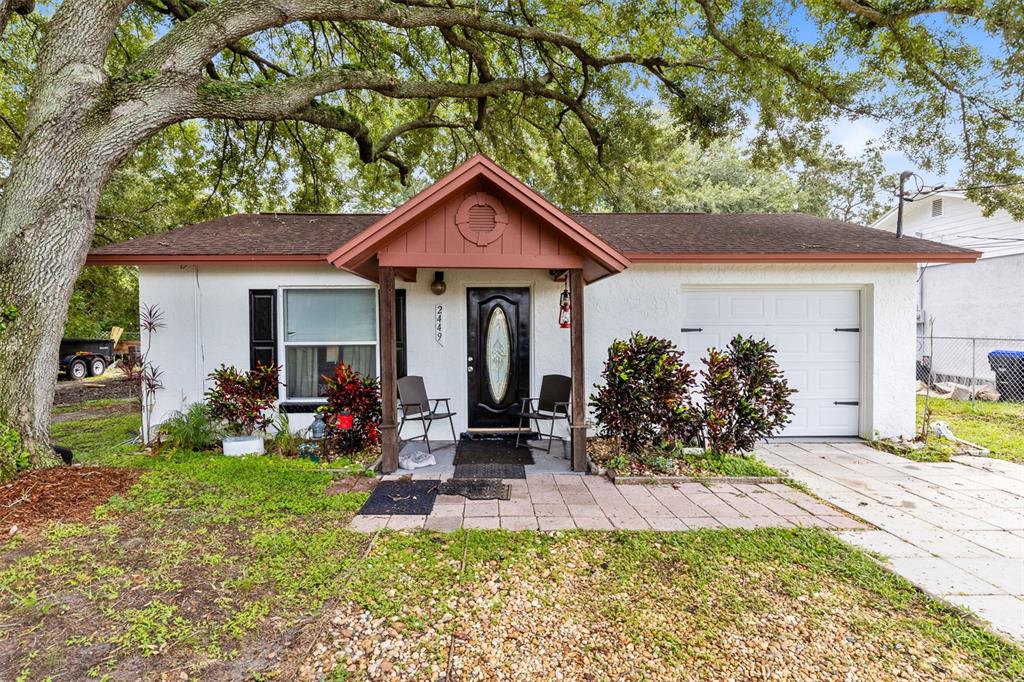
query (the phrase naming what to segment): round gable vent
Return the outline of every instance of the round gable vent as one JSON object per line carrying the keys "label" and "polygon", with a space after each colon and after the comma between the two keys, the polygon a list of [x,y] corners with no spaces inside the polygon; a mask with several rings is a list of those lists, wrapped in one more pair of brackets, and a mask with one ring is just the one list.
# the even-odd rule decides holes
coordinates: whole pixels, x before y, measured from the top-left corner
{"label": "round gable vent", "polygon": [[501,202],[489,194],[482,192],[478,192],[467,197],[460,205],[455,218],[456,225],[465,239],[479,246],[487,245],[497,240],[504,231],[508,224],[508,216]]}

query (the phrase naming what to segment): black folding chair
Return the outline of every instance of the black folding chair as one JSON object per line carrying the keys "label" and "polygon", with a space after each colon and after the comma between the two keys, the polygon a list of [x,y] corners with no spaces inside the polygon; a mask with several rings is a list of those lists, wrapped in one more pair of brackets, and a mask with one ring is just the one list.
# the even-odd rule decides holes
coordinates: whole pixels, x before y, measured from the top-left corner
{"label": "black folding chair", "polygon": [[550,421],[547,452],[551,452],[553,439],[564,441],[564,438],[553,436],[555,421],[562,420],[569,422],[569,407],[571,398],[572,382],[570,377],[562,375],[544,375],[542,379],[539,399],[529,398],[523,399],[519,414],[519,425],[520,433],[517,433],[516,443],[518,447],[524,418],[529,426],[531,422],[537,422],[538,435],[543,439],[543,435],[540,429],[540,421]]}
{"label": "black folding chair", "polygon": [[[397,385],[400,406],[402,410],[402,417],[399,427],[399,438],[401,442],[401,431],[407,421],[419,421],[424,423],[424,432],[422,436],[409,439],[410,441],[422,438],[427,444],[428,452],[432,452],[431,445],[428,437],[428,433],[433,421],[447,419],[451,426],[453,441],[457,441],[455,434],[452,418],[456,413],[450,411],[449,398],[428,399],[422,376],[407,376],[398,380]],[[443,412],[438,411],[440,402],[445,402],[445,407]],[[433,403],[432,409],[429,403]]]}

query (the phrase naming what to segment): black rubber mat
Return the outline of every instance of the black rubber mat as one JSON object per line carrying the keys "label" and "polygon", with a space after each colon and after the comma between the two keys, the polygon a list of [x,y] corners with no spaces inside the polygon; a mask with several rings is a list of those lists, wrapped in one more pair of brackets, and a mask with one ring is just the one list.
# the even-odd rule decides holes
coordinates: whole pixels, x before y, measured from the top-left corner
{"label": "black rubber mat", "polygon": [[524,464],[483,463],[459,464],[455,466],[454,479],[526,479]]}
{"label": "black rubber mat", "polygon": [[426,515],[431,513],[438,491],[439,482],[435,480],[399,480],[395,481],[381,481],[357,514],[365,515]]}
{"label": "black rubber mat", "polygon": [[500,480],[490,479],[454,479],[443,482],[438,489],[438,495],[458,495],[474,500],[487,500],[491,499],[504,500],[510,500],[510,485],[502,483]]}
{"label": "black rubber mat", "polygon": [[530,450],[525,444],[525,440],[521,441],[521,445],[516,447],[514,439],[497,439],[461,439],[458,444],[454,460],[455,466],[473,464],[503,464],[530,465],[534,463]]}

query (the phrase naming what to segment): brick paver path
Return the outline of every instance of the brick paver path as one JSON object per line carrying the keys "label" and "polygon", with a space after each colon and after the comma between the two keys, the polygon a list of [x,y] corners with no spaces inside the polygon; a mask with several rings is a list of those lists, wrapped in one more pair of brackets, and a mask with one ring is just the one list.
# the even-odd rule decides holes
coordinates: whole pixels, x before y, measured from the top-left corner
{"label": "brick paver path", "polygon": [[356,516],[352,523],[353,529],[370,532],[385,528],[448,531],[467,528],[522,530],[615,529],[675,531],[699,528],[817,527],[835,530],[864,529],[864,525],[802,492],[782,484],[712,484],[688,483],[673,485],[616,485],[603,477],[568,474],[543,474],[505,481],[511,485],[511,500],[471,500],[458,496],[438,496],[430,516]]}
{"label": "brick paver path", "polygon": [[758,457],[809,486],[817,495],[879,527],[876,531],[839,533],[844,540],[887,556],[890,567],[920,587],[955,604],[973,610],[1003,632],[1024,642],[1024,465],[994,459],[962,456],[945,463],[920,463],[882,452],[860,443],[800,444],[771,444],[758,450]]}

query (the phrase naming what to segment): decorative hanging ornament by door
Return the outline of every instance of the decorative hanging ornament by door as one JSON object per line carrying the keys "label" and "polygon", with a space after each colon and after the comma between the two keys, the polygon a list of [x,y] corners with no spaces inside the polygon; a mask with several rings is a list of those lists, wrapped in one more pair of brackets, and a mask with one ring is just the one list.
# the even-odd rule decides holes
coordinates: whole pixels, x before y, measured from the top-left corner
{"label": "decorative hanging ornament by door", "polygon": [[561,293],[560,298],[559,325],[562,329],[570,328],[571,324],[570,291],[567,288]]}

